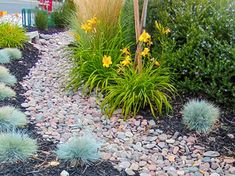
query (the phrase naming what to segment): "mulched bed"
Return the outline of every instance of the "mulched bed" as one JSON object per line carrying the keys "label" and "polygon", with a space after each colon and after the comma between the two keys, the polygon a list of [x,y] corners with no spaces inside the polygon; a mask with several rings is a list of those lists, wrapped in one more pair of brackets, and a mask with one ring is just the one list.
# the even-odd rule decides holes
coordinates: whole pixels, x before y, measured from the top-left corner
{"label": "mulched bed", "polygon": [[26,29],[28,33],[29,32],[37,31],[41,34],[45,34],[50,35],[56,33],[67,31],[67,29],[63,28],[59,28],[51,27],[46,30],[39,30],[35,27],[31,27]]}
{"label": "mulched bed", "polygon": [[[180,113],[182,109],[184,104],[189,100],[193,98],[202,99],[207,99],[205,95],[198,95],[192,94],[180,93],[180,96],[176,97],[171,103],[173,107],[174,112],[167,117],[163,117],[154,121],[157,123],[157,128],[159,128],[170,134],[174,134],[177,130],[181,135],[186,135],[186,136],[190,135],[194,136],[198,138],[198,144],[202,145],[208,150],[218,151],[221,154],[227,156],[235,156],[235,137],[235,122],[235,114],[232,110],[222,106],[223,105],[219,105],[221,112],[220,123],[216,124],[214,129],[208,134],[200,135],[192,131],[188,130],[182,122],[182,114]],[[141,114],[148,119],[154,118],[149,114],[151,114],[149,110],[145,109]]]}
{"label": "mulched bed", "polygon": [[[36,132],[35,126],[32,124],[28,124],[28,126],[22,131],[26,131],[31,137],[36,138],[39,146],[39,149],[36,157],[30,159],[26,162],[20,162],[12,164],[0,164],[0,176],[54,176],[59,175],[64,170],[70,173],[71,176],[80,176],[78,175],[87,176],[127,176],[124,172],[120,173],[113,167],[111,163],[107,162],[102,162],[94,164],[89,166],[79,167],[72,167],[67,163],[61,163],[57,166],[53,167],[49,165],[49,162],[54,161],[57,159],[53,151],[57,146],[53,143],[45,140],[39,135]],[[35,66],[35,65],[39,58],[39,52],[31,43],[27,43],[22,51],[23,55],[22,59],[5,65],[9,69],[11,73],[15,75],[18,81],[22,81],[24,76],[28,74],[31,67]],[[26,110],[20,105],[25,101],[25,97],[21,95],[25,92],[25,91],[21,85],[18,82],[14,88],[18,96],[14,99],[0,101],[0,106],[11,105],[19,108],[24,111]]]}

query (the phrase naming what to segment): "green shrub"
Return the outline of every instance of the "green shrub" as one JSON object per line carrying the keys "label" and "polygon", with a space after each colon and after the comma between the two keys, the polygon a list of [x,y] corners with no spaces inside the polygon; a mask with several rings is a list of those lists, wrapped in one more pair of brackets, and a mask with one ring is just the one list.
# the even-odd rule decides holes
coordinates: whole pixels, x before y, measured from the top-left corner
{"label": "green shrub", "polygon": [[11,89],[11,88],[6,86],[5,84],[1,83],[0,84],[0,100],[3,100],[7,98],[15,97],[16,95],[15,91]]}
{"label": "green shrub", "polygon": [[67,161],[72,161],[77,160],[75,161],[86,163],[93,162],[99,159],[100,157],[98,150],[100,146],[100,145],[95,139],[88,135],[87,136],[75,137],[70,138],[67,142],[63,144],[59,144],[56,153],[60,160],[61,159]]}
{"label": "green shrub", "polygon": [[9,106],[3,106],[5,107],[0,107],[0,131],[6,130],[12,128],[25,126],[27,122],[25,114],[18,110],[13,107]]}
{"label": "green shrub", "polygon": [[28,135],[17,132],[13,132],[9,133],[1,133],[0,136],[0,162],[5,163],[14,163],[18,161],[24,161],[26,160],[34,154],[36,153],[37,149],[37,145],[36,140],[34,140],[28,137]]}
{"label": "green shrub", "polygon": [[22,58],[22,53],[19,49],[15,48],[5,48],[3,49],[5,53],[6,52],[7,52],[11,59],[18,59]]}
{"label": "green shrub", "polygon": [[166,111],[170,110],[171,106],[168,101],[170,98],[169,93],[172,94],[175,90],[173,86],[168,82],[170,82],[169,75],[167,70],[160,67],[156,68],[152,65],[148,65],[150,66],[146,66],[140,74],[134,69],[131,66],[123,70],[122,75],[113,78],[114,80],[114,84],[107,86],[104,90],[106,94],[102,103],[101,108],[105,110],[110,117],[116,109],[121,108],[123,114],[125,118],[133,112],[134,116],[142,109],[146,107],[150,108],[152,114],[156,117],[156,113],[157,111],[160,115],[164,106]]}
{"label": "green shrub", "polygon": [[235,31],[235,21],[234,2],[232,6],[232,1],[209,0],[189,0],[185,1],[179,0],[169,1],[153,0],[149,9],[149,26],[154,26],[154,21],[156,20],[162,24],[162,26],[169,28],[171,32],[168,34],[161,33],[159,29],[150,27],[155,34],[154,49],[154,53],[165,62],[166,65],[170,67],[175,79],[175,83],[178,89],[188,92],[201,93],[205,94],[209,97],[214,98],[214,101],[226,103],[234,108],[235,102],[235,88],[234,84],[235,74],[235,58],[232,52],[235,46],[234,43],[235,39],[234,35]]}
{"label": "green shrub", "polygon": [[9,54],[6,50],[2,49],[0,51],[0,64],[5,64],[10,62],[10,58]]}
{"label": "green shrub", "polygon": [[44,30],[48,29],[48,16],[47,12],[46,12],[42,10],[37,10],[35,14],[35,23],[36,27],[40,30]]}
{"label": "green shrub", "polygon": [[19,26],[8,23],[0,23],[0,37],[1,35],[0,44],[0,48],[22,48],[24,43],[27,42],[28,39],[23,28],[19,27]]}
{"label": "green shrub", "polygon": [[14,85],[17,81],[16,77],[14,75],[10,74],[8,69],[3,66],[0,65],[0,82],[2,82],[6,84],[11,86]]}
{"label": "green shrub", "polygon": [[74,13],[75,13],[76,8],[74,3],[73,0],[66,0],[61,7],[60,7],[53,12],[52,13],[51,15],[52,19],[53,23],[54,21],[55,26],[60,28],[64,28],[68,26],[69,26],[71,18],[73,14]]}
{"label": "green shrub", "polygon": [[204,133],[210,131],[216,121],[219,119],[220,113],[219,109],[212,104],[209,103],[203,100],[191,100],[184,106],[182,114],[183,114],[183,121],[186,126],[191,130],[194,130],[201,133],[202,132]]}

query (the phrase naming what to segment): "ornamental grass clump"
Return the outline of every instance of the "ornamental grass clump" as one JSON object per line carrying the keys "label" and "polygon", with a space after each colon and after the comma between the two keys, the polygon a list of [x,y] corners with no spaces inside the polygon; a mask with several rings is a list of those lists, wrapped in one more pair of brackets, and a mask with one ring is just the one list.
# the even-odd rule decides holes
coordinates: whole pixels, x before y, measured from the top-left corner
{"label": "ornamental grass clump", "polygon": [[97,161],[100,157],[98,150],[100,146],[100,143],[99,143],[92,137],[88,135],[84,135],[86,136],[77,137],[73,137],[69,139],[66,143],[58,145],[56,153],[59,158],[60,159],[66,161],[76,161],[81,164],[93,162]]}
{"label": "ornamental grass clump", "polygon": [[38,146],[37,145],[36,140],[32,139],[26,134],[25,134],[18,132],[12,132],[8,133],[0,133],[0,162],[3,163],[14,163],[20,161],[25,161],[35,154],[37,150]]}
{"label": "ornamental grass clump", "polygon": [[8,52],[6,50],[2,49],[0,51],[0,64],[5,64],[10,62],[10,56]]}
{"label": "ornamental grass clump", "polygon": [[7,53],[9,54],[7,55],[9,55],[12,60],[13,58],[13,60],[22,58],[22,53],[19,49],[15,48],[6,48],[2,49]]}
{"label": "ornamental grass clump", "polygon": [[190,130],[194,130],[200,133],[204,133],[209,132],[212,128],[215,122],[219,119],[220,113],[219,109],[212,104],[206,101],[202,100],[190,100],[189,102],[184,105],[183,112],[182,111],[183,117],[183,122]]}
{"label": "ornamental grass clump", "polygon": [[0,131],[2,131],[7,130],[12,128],[21,127],[25,126],[27,122],[26,117],[26,115],[22,112],[15,108],[10,106],[3,106],[5,107],[0,107]]}
{"label": "ornamental grass clump", "polygon": [[28,39],[26,35],[25,34],[25,30],[17,25],[16,25],[9,23],[0,23],[0,37],[1,35],[0,42],[0,48],[22,48],[25,42],[27,42]]}
{"label": "ornamental grass clump", "polygon": [[12,85],[16,84],[17,80],[15,76],[9,73],[9,70],[3,66],[0,65],[0,82],[7,84],[5,85],[14,86]]}
{"label": "ornamental grass clump", "polygon": [[15,91],[9,87],[8,88],[5,84],[1,83],[0,84],[0,100],[3,100],[7,98],[15,97],[16,95]]}

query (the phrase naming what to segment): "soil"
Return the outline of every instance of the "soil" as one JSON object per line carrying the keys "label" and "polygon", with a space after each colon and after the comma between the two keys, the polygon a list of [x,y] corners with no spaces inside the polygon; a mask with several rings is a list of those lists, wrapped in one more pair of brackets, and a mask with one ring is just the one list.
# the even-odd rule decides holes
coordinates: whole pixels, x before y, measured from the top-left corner
{"label": "soil", "polygon": [[[59,175],[65,169],[72,176],[80,176],[78,175],[87,176],[126,176],[125,172],[119,172],[113,167],[111,163],[103,161],[89,165],[83,166],[71,167],[69,163],[62,162],[57,166],[54,167],[50,166],[49,162],[58,160],[53,152],[56,147],[56,144],[49,142],[45,140],[41,136],[37,134],[34,124],[29,124],[23,131],[33,138],[37,139],[38,144],[39,148],[37,155],[31,158],[25,162],[20,162],[12,164],[0,164],[0,176],[55,176]],[[9,64],[4,65],[10,70],[11,73],[15,75],[18,81],[22,81],[25,76],[29,73],[31,67],[35,66],[35,65],[39,58],[39,52],[31,43],[27,43],[22,51],[23,56],[21,60],[14,61]],[[18,83],[12,88],[17,92],[17,97],[13,99],[8,99],[0,102],[0,106],[9,105],[14,106],[20,108],[23,112],[25,109],[20,105],[25,101],[25,97],[21,95],[25,92],[25,91],[21,85]]]}
{"label": "soil", "polygon": [[[179,96],[172,101],[173,113],[166,117],[162,117],[159,119],[155,119],[156,124],[157,124],[157,128],[161,129],[165,132],[173,135],[176,131],[183,135],[189,136],[190,135],[194,136],[198,138],[198,144],[202,145],[208,150],[217,151],[221,154],[227,156],[235,156],[235,115],[232,109],[227,108],[222,105],[217,105],[220,109],[221,113],[220,120],[208,134],[199,134],[194,131],[189,131],[186,127],[182,122],[182,116],[181,112],[184,104],[189,100],[194,98],[199,99],[208,99],[206,95],[198,94],[199,95],[185,93],[181,92]],[[152,117],[149,109],[146,109],[141,112],[141,114],[148,119],[154,119],[154,117]],[[212,102],[214,101],[208,100]]]}

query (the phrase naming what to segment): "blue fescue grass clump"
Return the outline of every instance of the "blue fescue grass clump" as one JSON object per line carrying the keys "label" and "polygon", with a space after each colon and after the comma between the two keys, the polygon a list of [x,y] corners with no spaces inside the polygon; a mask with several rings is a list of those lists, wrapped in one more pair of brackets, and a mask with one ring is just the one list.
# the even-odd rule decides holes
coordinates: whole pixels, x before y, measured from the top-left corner
{"label": "blue fescue grass clump", "polygon": [[98,150],[101,144],[97,142],[94,138],[88,135],[84,135],[86,136],[76,137],[74,137],[70,138],[67,142],[63,144],[59,144],[57,147],[57,149],[56,153],[60,160],[61,159],[67,161],[75,160],[76,161],[84,163],[88,163],[93,162],[99,159],[100,157]]}
{"label": "blue fescue grass clump", "polygon": [[0,133],[0,162],[3,163],[14,163],[18,161],[24,161],[26,160],[34,154],[36,153],[38,147],[37,146],[36,140],[32,139],[26,134],[18,132],[13,132],[9,133]]}
{"label": "blue fescue grass clump", "polygon": [[5,64],[10,62],[10,56],[8,52],[3,49],[1,50],[0,51],[0,62],[1,64]]}
{"label": "blue fescue grass clump", "polygon": [[15,108],[10,106],[3,106],[5,107],[0,107],[0,131],[3,131],[12,128],[18,127],[22,127],[26,125],[27,124],[26,115],[22,112]]}
{"label": "blue fescue grass clump", "polygon": [[11,59],[18,59],[22,58],[22,53],[19,49],[15,48],[5,48],[4,50],[7,52]]}
{"label": "blue fescue grass clump", "polygon": [[3,66],[0,66],[0,82],[2,82],[8,85],[13,86],[15,83],[16,85],[17,80],[15,76],[9,73],[9,70]]}
{"label": "blue fescue grass clump", "polygon": [[0,100],[3,100],[7,98],[15,97],[16,95],[15,91],[9,87],[8,88],[5,84],[1,83],[0,84]]}
{"label": "blue fescue grass clump", "polygon": [[206,101],[202,100],[192,100],[185,104],[185,105],[183,109],[183,121],[185,125],[187,125],[190,130],[194,130],[200,133],[205,133],[210,131],[216,121],[219,119],[220,113],[219,109],[212,104]]}

